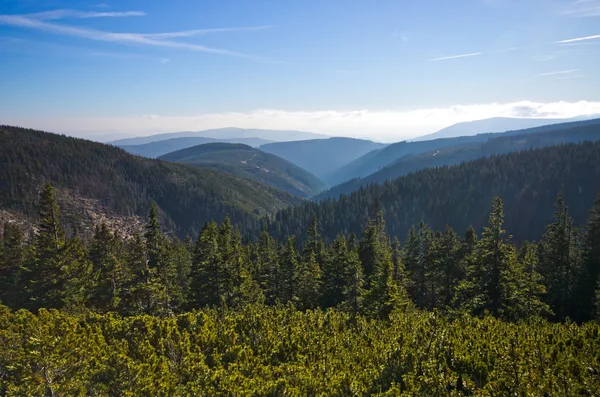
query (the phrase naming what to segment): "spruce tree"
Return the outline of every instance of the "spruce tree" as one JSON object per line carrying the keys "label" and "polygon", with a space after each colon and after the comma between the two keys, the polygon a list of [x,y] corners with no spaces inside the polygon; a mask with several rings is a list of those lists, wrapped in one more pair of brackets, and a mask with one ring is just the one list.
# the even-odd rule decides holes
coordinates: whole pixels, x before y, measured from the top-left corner
{"label": "spruce tree", "polygon": [[532,318],[544,316],[550,315],[550,307],[541,300],[546,291],[546,289],[543,283],[543,279],[538,270],[538,262],[537,245],[529,242],[525,242],[519,252],[519,258],[522,268],[523,276],[518,281],[520,285],[518,290],[519,294],[519,300],[516,309],[520,312],[517,317],[524,318]]}
{"label": "spruce tree", "polygon": [[308,257],[300,261],[297,271],[297,295],[298,307],[301,309],[313,309],[317,307],[320,301],[321,283],[321,268],[316,258],[316,254],[313,252],[308,252]]}
{"label": "spruce tree", "polygon": [[115,235],[110,231],[105,221],[96,226],[95,232],[89,250],[89,259],[93,267],[94,282],[93,291],[91,295],[91,305],[97,310],[103,312],[115,310],[119,306],[121,293],[123,275],[121,265],[119,258],[119,242]]}
{"label": "spruce tree", "polygon": [[61,283],[64,279],[60,261],[60,251],[64,245],[64,233],[60,223],[60,214],[53,186],[47,183],[40,195],[40,206],[38,232],[35,237],[34,248],[35,256],[33,265],[29,274],[31,282],[31,308],[36,310],[42,307],[57,308],[61,306],[60,289],[62,288]]}
{"label": "spruce tree", "polygon": [[343,297],[342,308],[347,312],[351,314],[353,318],[360,314],[364,314],[364,300],[366,292],[364,288],[365,281],[361,262],[356,251],[350,250],[348,252],[345,273],[346,276],[345,283],[343,290]]}
{"label": "spruce tree", "polygon": [[540,271],[544,279],[547,290],[546,300],[558,320],[563,320],[568,317],[573,317],[576,313],[576,290],[580,273],[580,255],[577,231],[570,216],[561,193],[557,199],[555,206],[556,210],[554,222],[548,225],[540,247]]}
{"label": "spruce tree", "polygon": [[579,319],[584,321],[593,318],[596,312],[600,312],[600,307],[596,307],[597,302],[596,297],[597,293],[600,289],[598,282],[600,278],[600,190],[594,204],[589,214],[583,240],[583,270],[580,278],[579,287],[579,293],[581,305],[581,309]]}
{"label": "spruce tree", "polygon": [[218,241],[219,237],[216,222],[210,222],[204,226],[197,240],[195,250],[192,261],[191,280],[189,295],[189,304],[191,308],[201,308],[205,306],[216,307],[221,304],[222,292],[222,286],[220,281],[222,272],[219,245]]}
{"label": "spruce tree", "polygon": [[21,307],[25,304],[24,300],[27,286],[24,281],[27,274],[26,262],[27,260],[27,250],[24,243],[23,233],[17,224],[6,222],[4,228],[2,239],[0,246],[0,303],[14,308]]}
{"label": "spruce tree", "polygon": [[323,308],[336,307],[344,300],[344,289],[346,285],[346,273],[347,265],[350,260],[350,254],[347,247],[346,240],[343,236],[338,235],[330,249],[328,256],[328,260],[323,265],[322,303],[321,304]]}
{"label": "spruce tree", "polygon": [[281,285],[280,292],[280,299],[281,303],[293,302],[297,296],[298,255],[295,245],[296,245],[295,237],[289,237],[281,252],[279,264],[280,264]]}

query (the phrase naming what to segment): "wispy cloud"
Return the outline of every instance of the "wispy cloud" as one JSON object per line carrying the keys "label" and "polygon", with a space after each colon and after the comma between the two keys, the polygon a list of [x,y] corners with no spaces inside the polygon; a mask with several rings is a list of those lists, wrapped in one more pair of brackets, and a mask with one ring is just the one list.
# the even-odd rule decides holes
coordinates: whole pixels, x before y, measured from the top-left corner
{"label": "wispy cloud", "polygon": [[566,70],[549,72],[538,74],[538,76],[545,76],[564,75],[574,73],[579,71],[579,69],[573,69],[569,70]]}
{"label": "wispy cloud", "polygon": [[[245,58],[261,61],[267,60],[251,55],[219,48],[214,48],[196,44],[185,43],[169,40],[160,40],[152,37],[146,34],[109,32],[104,31],[45,22],[44,20],[25,15],[0,15],[0,24],[49,32],[55,34],[77,37],[92,40],[118,43],[123,44],[130,44],[143,45],[210,53]],[[169,36],[170,33],[165,33],[163,37],[181,37],[181,32],[174,32],[180,36]]]}
{"label": "wispy cloud", "polygon": [[99,4],[95,4],[94,7],[99,8],[108,8],[109,6],[105,3],[97,3]]}
{"label": "wispy cloud", "polygon": [[472,57],[481,55],[485,54],[482,52],[477,52],[473,53],[463,54],[442,57],[431,59],[429,60],[432,61],[440,61],[454,59]]}
{"label": "wispy cloud", "polygon": [[600,16],[600,0],[574,0],[576,1],[571,1],[565,6],[561,10],[561,14],[572,17],[596,17]]}
{"label": "wispy cloud", "polygon": [[206,29],[199,29],[183,31],[175,32],[158,33],[144,34],[140,34],[143,36],[149,38],[161,39],[162,38],[167,38],[188,37],[202,35],[217,33],[234,32],[252,31],[256,31],[268,29],[273,28],[269,24],[264,26],[246,27],[220,28]]}
{"label": "wispy cloud", "polygon": [[160,58],[160,62],[161,64],[165,64],[169,62],[170,62],[170,58],[166,58],[162,57],[164,58]]}
{"label": "wispy cloud", "polygon": [[556,44],[561,44],[578,42],[583,41],[598,39],[600,39],[600,35],[595,35],[591,36],[588,36],[575,38],[564,40],[553,42]]}
{"label": "wispy cloud", "polygon": [[44,20],[53,20],[69,18],[83,19],[94,18],[112,18],[140,16],[144,16],[147,14],[142,11],[109,12],[86,12],[64,9],[59,10],[55,10],[36,13],[22,15],[23,17]]}

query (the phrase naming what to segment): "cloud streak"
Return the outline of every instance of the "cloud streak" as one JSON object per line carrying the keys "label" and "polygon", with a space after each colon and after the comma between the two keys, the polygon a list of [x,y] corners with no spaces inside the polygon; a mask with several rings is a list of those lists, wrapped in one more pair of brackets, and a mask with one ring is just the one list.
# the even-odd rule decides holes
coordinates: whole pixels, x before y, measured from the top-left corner
{"label": "cloud streak", "polygon": [[554,42],[556,44],[562,44],[578,42],[583,41],[591,40],[600,39],[600,35],[591,35],[593,36],[588,36],[575,38],[564,40],[562,40]]}
{"label": "cloud streak", "polygon": [[573,69],[569,70],[557,71],[542,73],[537,76],[547,76],[562,75],[574,73],[579,71],[579,69]]}
{"label": "cloud streak", "polygon": [[117,33],[79,27],[70,26],[51,23],[38,19],[26,16],[12,15],[0,15],[0,24],[7,25],[36,30],[44,31],[55,34],[82,38],[91,40],[127,44],[145,45],[150,46],[185,50],[223,55],[251,59],[259,61],[265,61],[264,59],[251,55],[223,49],[208,47],[196,44],[185,43],[168,40],[159,40],[144,34],[130,33]]}
{"label": "cloud streak", "polygon": [[460,105],[446,107],[383,111],[359,110],[292,111],[273,109],[262,109],[251,111],[172,116],[150,114],[145,116],[113,118],[54,118],[38,119],[31,117],[24,119],[0,117],[0,124],[10,124],[74,134],[82,136],[114,131],[119,131],[128,135],[146,135],[157,133],[180,131],[194,131],[214,128],[233,127],[247,128],[304,130],[335,136],[347,136],[369,138],[389,142],[399,141],[434,132],[455,123],[495,117],[546,118],[569,118],[579,116],[600,114],[600,102],[581,101],[577,102],[556,102],[544,103],[528,101],[519,102]]}
{"label": "cloud streak", "polygon": [[471,53],[456,55],[442,57],[430,59],[430,61],[439,61],[455,59],[462,58],[472,57],[482,55],[485,53],[481,52],[474,52],[476,53]]}
{"label": "cloud streak", "polygon": [[158,33],[144,34],[140,34],[145,37],[157,39],[168,38],[189,37],[210,34],[218,33],[235,32],[243,32],[258,31],[272,28],[272,25],[264,25],[266,26],[244,27],[221,28],[205,29],[199,29],[175,32]]}
{"label": "cloud streak", "polygon": [[145,16],[147,13],[140,11],[112,12],[86,12],[64,9],[56,10],[22,15],[23,17],[44,20],[53,20],[69,18],[83,19],[94,18],[112,18],[140,16]]}

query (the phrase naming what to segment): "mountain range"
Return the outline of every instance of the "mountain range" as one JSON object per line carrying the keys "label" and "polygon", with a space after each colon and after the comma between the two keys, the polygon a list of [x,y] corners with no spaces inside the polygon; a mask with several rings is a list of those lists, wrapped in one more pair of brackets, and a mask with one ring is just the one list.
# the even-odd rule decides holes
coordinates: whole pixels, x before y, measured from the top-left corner
{"label": "mountain range", "polygon": [[322,191],[327,187],[323,181],[301,168],[275,155],[242,144],[220,143],[208,143],[176,151],[159,157],[162,160],[191,165],[202,168],[208,168],[259,182],[301,197],[308,198]]}
{"label": "mountain range", "polygon": [[180,138],[199,137],[216,139],[220,140],[227,139],[252,138],[259,138],[264,140],[277,142],[328,138],[328,136],[309,132],[286,130],[245,129],[241,128],[222,128],[199,131],[187,131],[159,134],[141,137],[136,137],[121,139],[109,142],[116,146],[129,145],[138,145],[175,138]]}
{"label": "mountain range", "polygon": [[381,149],[387,145],[367,140],[348,138],[339,138],[335,137],[326,139],[273,143],[261,146],[260,149],[268,153],[274,154],[289,161],[310,172],[329,183],[329,176],[333,171],[366,154],[374,150]]}
{"label": "mountain range", "polygon": [[287,206],[298,204],[303,200],[287,193],[253,181],[213,170],[149,159],[135,156],[113,146],[55,134],[9,126],[0,126],[0,209],[32,218],[36,218],[40,190],[48,181],[56,187],[66,220],[76,224],[85,231],[93,221],[101,218],[112,219],[126,217],[145,217],[152,203],[158,206],[164,226],[181,236],[196,235],[207,221],[220,220],[227,216],[243,230],[254,230],[260,218]]}
{"label": "mountain range", "polygon": [[168,153],[194,146],[203,144],[220,142],[229,143],[238,143],[248,145],[254,147],[256,147],[273,142],[259,138],[241,138],[221,139],[201,137],[182,137],[180,138],[174,138],[137,145],[115,145],[131,153],[150,158],[156,158]]}

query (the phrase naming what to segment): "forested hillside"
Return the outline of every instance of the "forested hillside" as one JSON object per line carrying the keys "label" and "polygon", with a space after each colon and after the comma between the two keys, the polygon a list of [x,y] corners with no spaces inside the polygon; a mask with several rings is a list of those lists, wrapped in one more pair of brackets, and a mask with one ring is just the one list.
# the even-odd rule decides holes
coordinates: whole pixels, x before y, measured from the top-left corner
{"label": "forested hillside", "polygon": [[274,154],[291,162],[317,176],[327,182],[329,182],[328,177],[333,171],[362,156],[372,151],[386,146],[383,144],[366,140],[347,138],[330,138],[324,139],[273,143],[261,146],[260,149],[268,153]]}
{"label": "forested hillside", "polygon": [[[259,217],[299,202],[296,198],[284,192],[258,185],[254,182],[214,171],[137,157],[115,147],[54,134],[8,126],[1,126],[0,134],[0,208],[32,215],[36,213],[39,193],[45,182],[52,182],[59,190],[68,192],[67,196],[94,200],[94,205],[106,207],[119,214],[132,215],[145,215],[153,202],[158,204],[163,221],[182,235],[188,234],[195,235],[205,222],[213,219],[222,220],[228,213],[234,223],[252,227]],[[70,218],[88,218],[87,212],[95,208],[73,208]]]}
{"label": "forested hillside", "polygon": [[538,148],[566,143],[576,143],[586,141],[600,141],[600,123],[597,119],[592,122],[584,122],[563,124],[564,127],[550,126],[541,127],[534,130],[525,130],[526,134],[517,135],[510,133],[492,135],[489,140],[477,143],[471,143],[454,147],[450,147],[416,155],[409,155],[402,157],[379,171],[364,178],[357,178],[336,186],[314,197],[314,202],[326,198],[337,198],[341,194],[348,194],[353,191],[360,189],[360,187],[395,179],[399,177],[422,169],[450,165],[455,165],[467,161],[488,156],[513,152],[527,149]]}
{"label": "forested hillside", "polygon": [[581,224],[600,184],[600,143],[569,144],[488,157],[472,161],[456,166],[427,169],[378,185],[372,185],[336,199],[328,199],[318,203],[308,203],[278,212],[274,221],[270,221],[269,229],[274,236],[281,238],[291,235],[300,235],[311,221],[313,213],[317,214],[323,233],[329,240],[339,233],[360,233],[368,213],[374,206],[384,209],[389,232],[395,236],[404,237],[412,225],[418,224],[422,220],[436,229],[443,229],[447,224],[458,230],[465,230],[471,223],[477,230],[485,223],[487,205],[494,196],[499,196],[505,201],[507,210],[506,224],[518,241],[537,239],[542,235],[546,221],[552,216],[552,200],[562,190],[571,207],[571,212],[577,224]]}
{"label": "forested hillside", "polygon": [[412,395],[538,395],[597,395],[600,390],[600,326],[596,323],[578,325],[567,320],[587,321],[600,319],[600,252],[600,194],[589,209],[586,225],[578,235],[563,197],[559,195],[540,241],[516,247],[505,229],[503,201],[496,197],[487,205],[485,228],[480,235],[470,228],[462,234],[450,228],[435,231],[423,223],[402,243],[388,236],[382,210],[371,214],[359,237],[338,235],[330,245],[323,242],[315,216],[304,234],[304,243],[299,247],[293,237],[279,245],[265,230],[256,243],[245,244],[226,218],[222,224],[207,223],[196,241],[180,240],[162,233],[156,208],[152,208],[143,232],[126,241],[100,223],[88,244],[76,236],[65,238],[52,186],[47,185],[40,196],[38,233],[27,243],[20,229],[7,222],[0,244],[0,303],[0,335],[0,393],[7,395],[317,395],[321,394]]}
{"label": "forested hillside", "polygon": [[579,127],[596,125],[600,125],[600,119],[589,120],[549,125],[520,130],[509,131],[502,133],[482,133],[477,135],[421,141],[401,142],[390,145],[383,149],[378,151],[374,151],[344,166],[337,170],[328,177],[327,182],[331,185],[341,184],[352,180],[356,178],[363,178],[375,173],[406,156],[428,153],[434,153],[440,150],[487,142],[488,140],[504,136],[529,134],[564,130]]}
{"label": "forested hillside", "polygon": [[161,160],[191,165],[196,167],[213,169],[259,182],[287,192],[294,195],[307,198],[313,196],[326,188],[325,183],[315,176],[295,165],[279,157],[242,144],[220,143],[209,143],[180,150],[161,156]]}
{"label": "forested hillside", "polygon": [[203,144],[223,142],[228,143],[239,143],[255,147],[256,147],[272,142],[270,141],[258,138],[244,138],[222,139],[199,137],[180,137],[137,145],[116,145],[130,153],[145,157],[156,158],[168,153]]}

